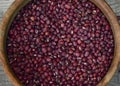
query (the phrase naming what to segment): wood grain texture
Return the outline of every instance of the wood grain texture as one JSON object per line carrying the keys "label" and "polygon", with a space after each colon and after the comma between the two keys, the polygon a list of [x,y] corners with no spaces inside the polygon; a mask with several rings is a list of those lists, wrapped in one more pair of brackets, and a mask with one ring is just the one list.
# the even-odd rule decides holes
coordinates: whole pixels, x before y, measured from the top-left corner
{"label": "wood grain texture", "polygon": [[8,8],[14,0],[0,0],[0,20],[1,20],[4,14]]}
{"label": "wood grain texture", "polygon": [[[109,81],[109,79],[111,77],[114,75],[112,73],[108,73],[108,77],[107,76],[105,80],[104,79],[102,83],[107,83]],[[115,59],[113,65],[112,65],[113,67],[110,69],[113,70],[114,73],[116,69],[118,67],[114,65],[117,65],[118,59]],[[119,38],[120,36],[119,36],[119,33],[120,32],[118,28],[116,31],[113,31],[114,33],[118,33],[115,35],[116,38]],[[118,46],[118,47],[116,47],[116,49],[117,51],[115,51],[119,53],[118,50],[119,50],[120,43],[118,41],[116,42],[117,43],[116,46]],[[113,24],[115,24],[114,28],[119,27],[118,25],[116,22],[113,22]],[[108,16],[108,19],[110,19],[110,21],[113,21],[113,18],[111,18],[110,16]],[[117,86],[116,83],[112,83],[111,86],[113,85],[113,86]],[[0,1],[12,1],[12,0],[0,0]],[[110,10],[106,10],[107,11],[106,16],[109,11],[111,13]],[[118,54],[116,55],[118,58],[120,57]],[[99,86],[105,86],[103,84],[101,84]],[[0,33],[3,33],[3,31],[0,31]],[[119,13],[116,12],[117,16]],[[5,85],[5,86],[10,86],[10,85]],[[2,60],[4,62],[4,58]],[[118,21],[115,19],[115,21]],[[0,86],[3,86],[3,85],[0,85]],[[5,10],[6,8],[4,8]],[[4,12],[2,14],[5,13]],[[17,86],[16,84],[15,86]],[[105,0],[108,1],[108,0]],[[117,6],[116,6],[117,9]],[[113,10],[116,11],[116,10]],[[112,68],[114,68],[112,69]],[[94,1],[94,0],[93,1]],[[109,1],[110,1],[110,0]],[[113,1],[113,0],[112,0]],[[117,1],[117,0],[116,0]],[[98,1],[99,2],[99,1]],[[110,3],[110,2],[109,3]],[[113,3],[114,4],[114,3]],[[104,4],[105,5],[105,4]],[[6,5],[7,6],[7,5]],[[117,10],[118,11],[118,10]],[[114,16],[115,17],[115,16]],[[119,40],[119,39],[118,40]],[[119,85],[119,84],[118,84]]]}

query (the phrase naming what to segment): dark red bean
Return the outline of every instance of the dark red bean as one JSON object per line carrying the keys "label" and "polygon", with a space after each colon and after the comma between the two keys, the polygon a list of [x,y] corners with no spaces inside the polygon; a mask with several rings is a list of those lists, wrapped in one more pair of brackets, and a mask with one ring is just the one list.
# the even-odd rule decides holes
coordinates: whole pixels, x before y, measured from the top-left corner
{"label": "dark red bean", "polygon": [[6,42],[6,49],[9,63],[11,68],[23,85],[28,86],[48,86],[46,85],[55,86],[96,86],[102,79],[108,71],[112,61],[114,52],[114,43],[113,34],[109,23],[103,13],[93,3],[88,0],[31,0],[26,6],[21,9],[14,19],[10,27],[8,32],[8,36]]}

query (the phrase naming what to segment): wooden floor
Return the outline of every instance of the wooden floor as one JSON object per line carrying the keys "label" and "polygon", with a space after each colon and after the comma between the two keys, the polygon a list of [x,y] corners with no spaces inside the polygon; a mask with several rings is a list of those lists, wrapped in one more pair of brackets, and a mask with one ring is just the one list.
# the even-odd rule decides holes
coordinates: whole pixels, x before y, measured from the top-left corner
{"label": "wooden floor", "polygon": [[[0,21],[1,21],[4,14],[7,9],[11,4],[14,0],[0,0]],[[0,86],[13,86],[7,77],[4,72],[1,63],[0,65]],[[106,0],[112,8],[116,14],[116,15],[120,15],[120,0]],[[116,73],[112,79],[108,86],[120,86],[120,72],[116,71]],[[119,69],[117,70],[120,70],[120,66]]]}

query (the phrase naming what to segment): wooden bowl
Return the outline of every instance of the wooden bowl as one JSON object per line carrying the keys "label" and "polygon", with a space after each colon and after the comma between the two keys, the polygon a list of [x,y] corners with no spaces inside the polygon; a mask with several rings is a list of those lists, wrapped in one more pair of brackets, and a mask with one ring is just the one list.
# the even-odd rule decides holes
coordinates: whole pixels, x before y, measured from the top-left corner
{"label": "wooden bowl", "polygon": [[[101,9],[101,10],[107,18],[109,22],[111,25],[114,37],[115,44],[114,53],[114,57],[111,65],[108,72],[107,73],[104,77],[98,84],[97,86],[106,86],[107,84],[110,80],[114,74],[117,69],[120,62],[120,52],[119,54],[120,50],[120,26],[117,19],[116,15],[115,15],[110,7],[105,1],[106,0],[89,0],[92,2],[99,8]],[[5,52],[6,52],[5,49],[5,45],[4,41],[5,43],[5,37],[7,36],[6,32],[7,34],[8,27],[9,27],[17,12],[31,0],[15,0],[14,2],[7,11],[4,16],[2,21],[0,25],[0,62],[2,63],[4,70],[10,79],[11,81],[14,85],[15,86],[23,86],[20,82],[16,77],[12,71],[11,70],[8,64],[8,60],[7,60]]]}

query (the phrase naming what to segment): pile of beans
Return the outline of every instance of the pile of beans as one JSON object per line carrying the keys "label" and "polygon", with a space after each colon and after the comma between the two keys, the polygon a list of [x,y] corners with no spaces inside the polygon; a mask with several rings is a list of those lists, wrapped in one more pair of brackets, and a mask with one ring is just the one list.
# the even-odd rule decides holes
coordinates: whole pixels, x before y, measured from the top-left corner
{"label": "pile of beans", "polygon": [[110,25],[105,16],[98,7],[96,7],[93,3],[88,0],[32,0],[18,12],[11,25],[9,29],[8,34],[6,41],[6,48],[9,64],[12,70],[20,81],[24,86],[96,86],[102,79],[108,71],[112,61],[114,53],[114,40],[112,31]]}

